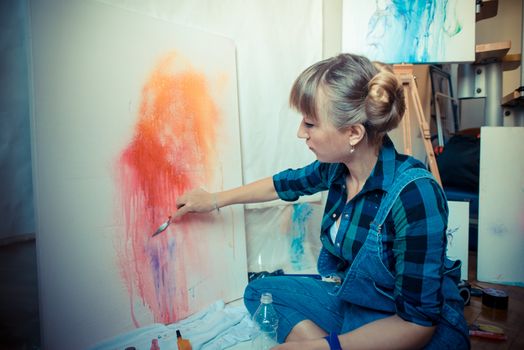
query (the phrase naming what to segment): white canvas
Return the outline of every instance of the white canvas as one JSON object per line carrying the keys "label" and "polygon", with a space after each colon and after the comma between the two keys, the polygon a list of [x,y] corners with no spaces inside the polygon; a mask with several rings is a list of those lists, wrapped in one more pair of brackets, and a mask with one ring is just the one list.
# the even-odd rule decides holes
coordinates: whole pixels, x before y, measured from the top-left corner
{"label": "white canvas", "polygon": [[378,1],[343,0],[342,39],[342,52],[348,52],[362,54],[373,60],[389,63],[431,63],[454,62],[470,62],[475,60],[475,1],[445,0],[417,1],[394,1],[390,0]]}
{"label": "white canvas", "polygon": [[33,86],[34,94],[32,127],[37,220],[37,245],[43,346],[47,349],[81,349],[125,331],[155,322],[170,323],[185,317],[218,299],[228,301],[241,297],[247,278],[243,209],[239,206],[200,216],[191,216],[171,226],[159,236],[151,238],[153,232],[175,208],[176,198],[189,187],[202,186],[212,191],[241,185],[241,171],[236,70],[234,44],[228,39],[92,1],[46,1],[31,2]]}
{"label": "white canvas", "polygon": [[447,248],[447,257],[452,260],[461,260],[462,263],[461,268],[461,280],[468,280],[468,267],[469,245],[469,202],[455,201],[448,201],[449,215],[448,219],[447,240],[448,241]]}
{"label": "white canvas", "polygon": [[478,248],[477,279],[481,281],[524,286],[524,168],[523,156],[524,152],[524,127],[481,127],[481,144],[479,190]]}

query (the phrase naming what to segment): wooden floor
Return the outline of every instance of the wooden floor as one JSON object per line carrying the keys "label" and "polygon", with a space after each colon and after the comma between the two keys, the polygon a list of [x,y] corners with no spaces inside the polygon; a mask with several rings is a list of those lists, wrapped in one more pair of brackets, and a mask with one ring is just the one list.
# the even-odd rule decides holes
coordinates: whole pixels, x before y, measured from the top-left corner
{"label": "wooden floor", "polygon": [[[40,348],[40,340],[38,310],[38,302],[35,242],[32,240],[0,247],[0,350],[35,350]],[[497,341],[471,337],[472,349],[524,349],[524,288],[476,282],[476,252],[470,252],[469,265],[469,272],[470,282],[473,287],[492,287],[504,290],[509,294],[509,309],[504,311],[483,306],[480,297],[472,297],[470,305],[465,307],[465,315],[468,323],[479,323],[495,325],[503,329],[508,338],[504,341]]]}
{"label": "wooden floor", "polygon": [[472,349],[511,349],[520,350],[524,349],[524,288],[497,284],[484,283],[476,281],[476,266],[477,261],[476,252],[470,252],[468,270],[469,268],[469,281],[472,287],[489,288],[494,288],[506,291],[509,296],[509,303],[508,310],[501,310],[487,307],[482,304],[481,297],[472,297],[469,306],[465,306],[464,312],[468,324],[478,323],[494,325],[503,329],[508,339],[504,341],[483,339],[476,337],[470,337],[471,341]]}

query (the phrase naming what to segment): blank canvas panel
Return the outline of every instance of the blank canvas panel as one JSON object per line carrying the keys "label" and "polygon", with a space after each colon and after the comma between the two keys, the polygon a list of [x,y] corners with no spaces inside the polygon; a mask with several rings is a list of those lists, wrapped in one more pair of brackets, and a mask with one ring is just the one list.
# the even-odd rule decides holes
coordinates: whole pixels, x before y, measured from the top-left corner
{"label": "blank canvas panel", "polygon": [[410,63],[453,62],[474,61],[475,55],[475,1],[447,0],[407,1],[375,1],[343,0],[342,52],[348,52],[362,54],[373,60],[389,63]]}
{"label": "blank canvas panel", "polygon": [[481,127],[481,134],[480,173],[479,184],[478,261],[477,266],[477,277],[479,281],[517,285],[524,286],[524,164],[523,160],[524,148],[524,127]]}
{"label": "blank canvas panel", "polygon": [[163,233],[152,239],[151,235],[176,207],[176,199],[189,188],[202,187],[212,191],[237,186],[242,183],[236,83],[235,47],[228,39],[92,1],[32,1],[31,8],[34,101],[33,106],[33,140],[37,221],[37,242],[43,346],[48,349],[81,349],[127,330],[152,323],[172,323],[187,316],[219,299],[228,301],[241,297],[247,281],[245,237],[243,208],[235,207],[204,215],[194,215],[172,225]]}
{"label": "blank canvas panel", "polygon": [[448,201],[449,212],[447,234],[447,257],[452,260],[460,260],[462,264],[461,267],[461,280],[468,280],[468,265],[469,243],[469,202],[452,201]]}

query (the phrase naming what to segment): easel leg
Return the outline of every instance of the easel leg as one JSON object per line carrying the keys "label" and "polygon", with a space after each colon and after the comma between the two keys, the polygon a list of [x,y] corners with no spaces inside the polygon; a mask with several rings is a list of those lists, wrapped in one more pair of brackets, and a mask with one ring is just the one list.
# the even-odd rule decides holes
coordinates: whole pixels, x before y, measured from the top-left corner
{"label": "easel leg", "polygon": [[[438,183],[442,186],[441,179],[431,141],[430,129],[429,128],[428,123],[424,117],[423,109],[421,104],[420,99],[413,75],[413,65],[397,65],[393,67],[395,72],[396,73],[403,85],[406,102],[406,112],[403,118],[401,125],[403,131],[404,147],[405,153],[411,155],[413,154],[410,122],[412,117],[417,122],[422,138],[430,170]],[[411,105],[414,108],[411,110]]]}
{"label": "easel leg", "polygon": [[412,155],[413,153],[411,133],[410,117],[410,107],[409,100],[406,86],[404,86],[404,93],[406,109],[405,114],[401,121],[401,125],[403,138],[404,152],[406,154]]}
{"label": "easel leg", "polygon": [[418,122],[421,134],[423,138],[424,145],[428,159],[429,166],[432,173],[440,185],[442,186],[440,175],[433,148],[431,142],[431,138],[430,129],[427,121],[424,117],[423,110],[418,93],[418,91],[413,77],[411,77],[410,87],[411,93],[411,97],[415,106],[415,112]]}

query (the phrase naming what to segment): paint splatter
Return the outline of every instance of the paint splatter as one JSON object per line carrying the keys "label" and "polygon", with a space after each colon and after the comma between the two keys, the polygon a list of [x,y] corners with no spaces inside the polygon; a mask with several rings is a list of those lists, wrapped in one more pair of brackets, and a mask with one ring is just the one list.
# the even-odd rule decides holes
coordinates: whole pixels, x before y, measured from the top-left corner
{"label": "paint splatter", "polygon": [[490,231],[492,235],[501,237],[506,235],[508,233],[508,229],[506,225],[504,223],[500,222],[496,223],[493,223],[490,227]]}
{"label": "paint splatter", "polygon": [[[175,51],[161,58],[144,84],[133,138],[122,152],[117,164],[118,172],[118,185],[121,195],[124,224],[124,232],[117,247],[121,275],[130,296],[131,312],[135,325],[140,326],[134,310],[136,296],[150,310],[155,322],[172,323],[188,314],[188,289],[182,252],[193,249],[187,239],[188,228],[183,222],[172,225],[161,235],[151,239],[151,235],[176,207],[176,198],[188,189],[200,186],[210,178],[216,157],[213,146],[216,138],[215,128],[219,120],[218,110],[211,96],[205,75],[193,68],[189,62]],[[176,234],[167,234],[172,230],[176,230]]]}
{"label": "paint splatter", "polygon": [[292,223],[291,231],[292,235],[290,249],[290,253],[291,263],[294,269],[299,270],[306,268],[303,264],[304,256],[305,255],[304,242],[306,238],[308,223],[314,209],[308,203],[300,203],[298,204],[293,204]]}
{"label": "paint splatter", "polygon": [[462,26],[457,16],[456,2],[439,0],[417,1],[393,1],[377,1],[375,11],[369,20],[366,37],[367,43],[365,54],[379,61],[392,62],[427,62],[433,60],[437,57],[445,57],[445,43],[447,39],[457,35],[462,31]]}
{"label": "paint splatter", "polygon": [[459,227],[452,228],[448,228],[446,232],[447,242],[448,240],[448,244],[451,248],[453,245],[453,240],[455,232],[456,232],[460,229],[460,225]]}

